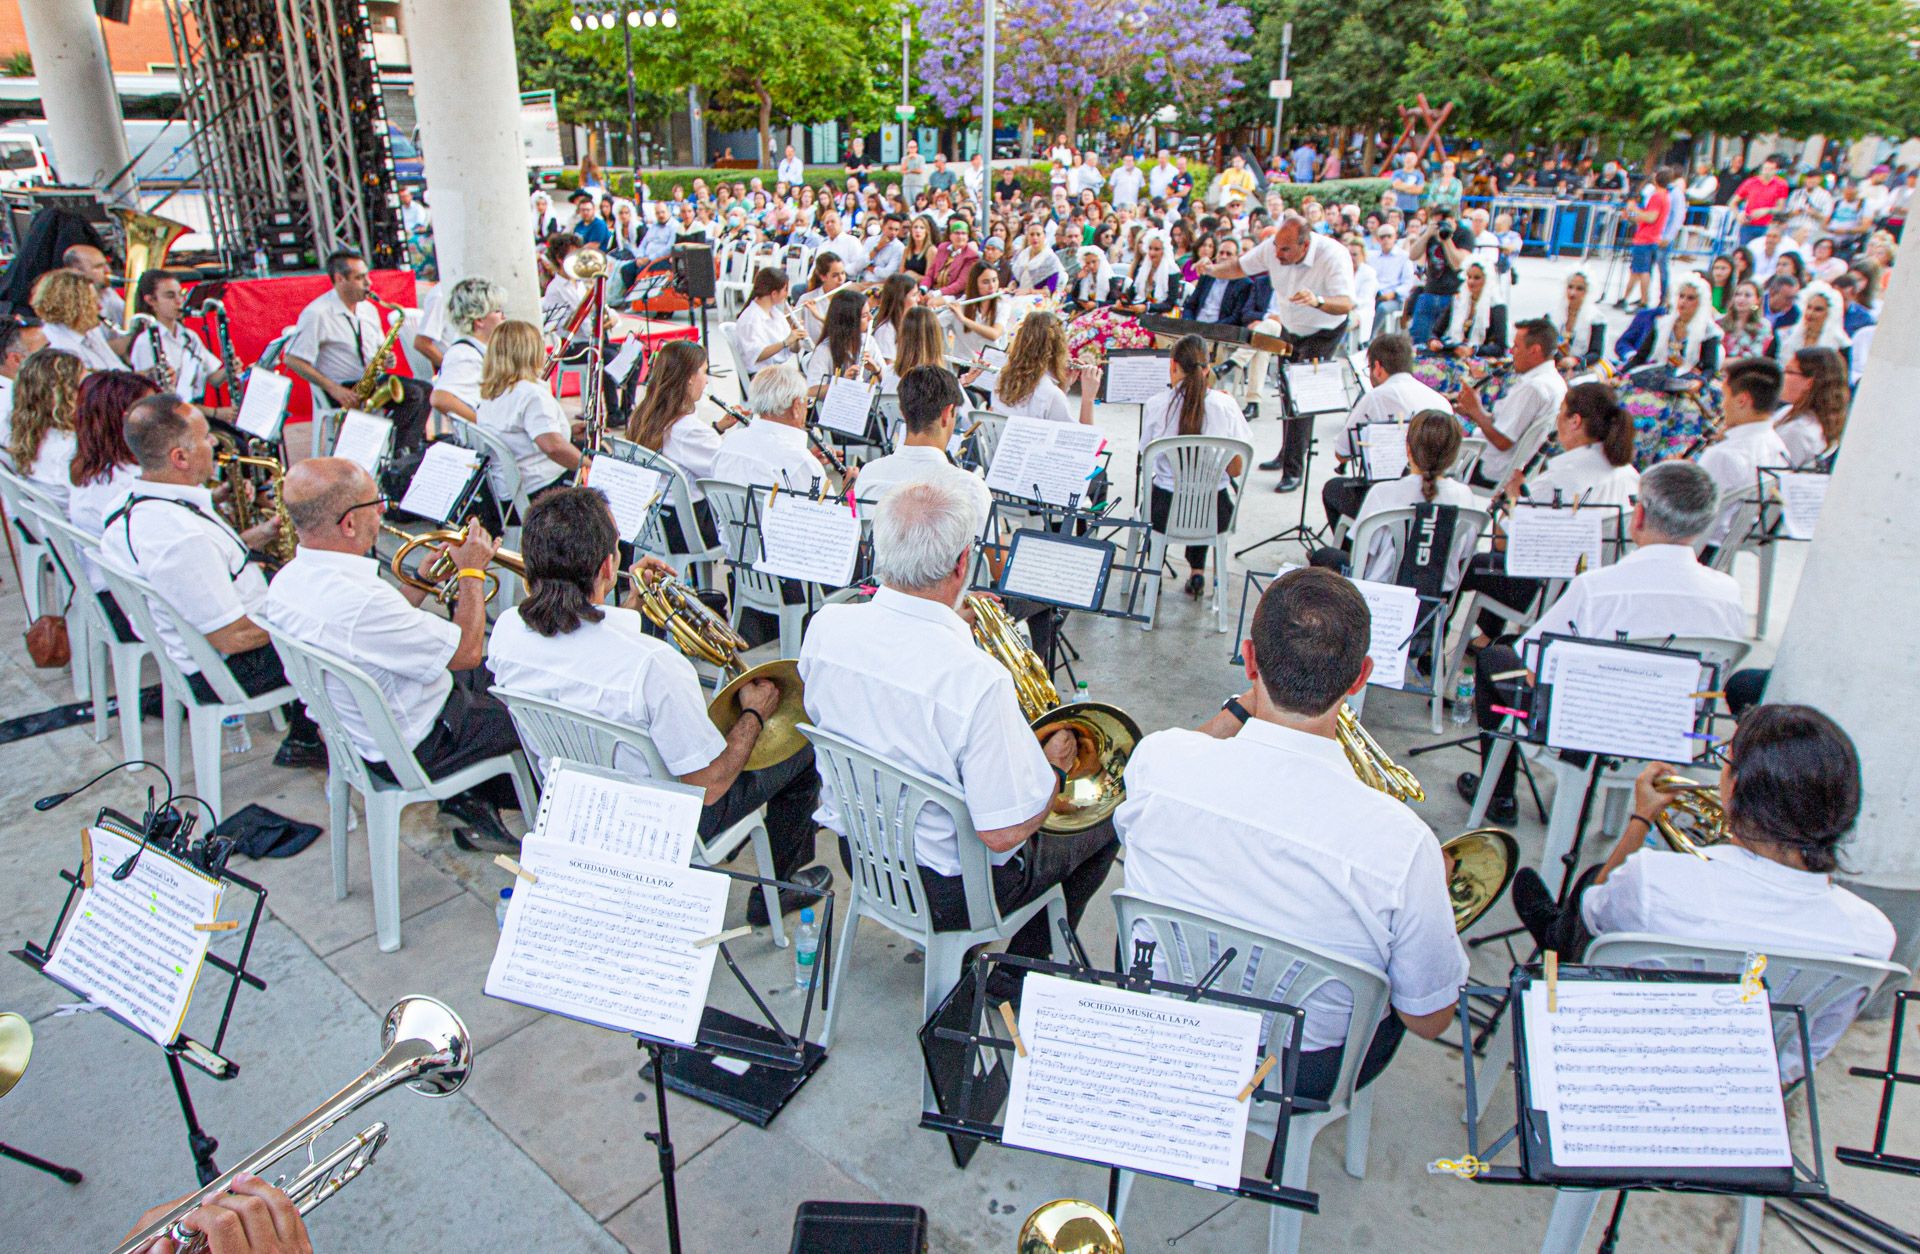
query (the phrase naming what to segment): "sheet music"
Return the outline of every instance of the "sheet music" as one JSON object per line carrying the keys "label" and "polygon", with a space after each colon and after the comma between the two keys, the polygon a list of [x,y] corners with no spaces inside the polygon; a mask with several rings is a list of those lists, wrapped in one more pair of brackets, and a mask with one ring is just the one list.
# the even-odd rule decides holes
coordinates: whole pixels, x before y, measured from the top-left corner
{"label": "sheet music", "polygon": [[603,368],[604,373],[609,377],[616,387],[623,386],[642,356],[645,348],[645,338],[639,335],[633,335],[626,340],[621,349]]}
{"label": "sheet music", "polygon": [[989,488],[1030,501],[1038,484],[1040,501],[1062,507],[1076,496],[1083,501],[1094,473],[1097,455],[1105,441],[1098,428],[1078,423],[1062,423],[1027,417],[1009,417],[1004,427],[987,478]]}
{"label": "sheet music", "polygon": [[400,503],[400,510],[442,522],[449,522],[463,494],[481,467],[481,454],[444,439],[428,445]]}
{"label": "sheet music", "polygon": [[610,455],[594,455],[585,481],[607,497],[621,538],[631,543],[638,543],[647,521],[650,509],[662,491],[665,476],[658,470],[625,461]]}
{"label": "sheet music", "polygon": [[1563,508],[1517,503],[1506,525],[1505,569],[1508,576],[1553,579],[1572,578],[1578,571],[1597,569],[1602,563],[1603,523],[1613,512],[1596,509]]}
{"label": "sheet music", "polygon": [[90,827],[94,887],[80,891],[44,970],[87,995],[89,1001],[114,1011],[159,1045],[169,1045],[179,1034],[212,934],[194,931],[194,925],[216,920],[221,893],[220,882],[149,847],[127,880],[115,881],[111,876],[139,847],[138,843],[101,827]]}
{"label": "sheet music", "polygon": [[1363,349],[1348,355],[1347,361],[1354,374],[1361,396],[1371,390],[1370,367],[1367,351]]}
{"label": "sheet music", "polygon": [[1700,688],[1703,667],[1695,657],[1551,640],[1541,663],[1540,683],[1552,686],[1547,737],[1549,747],[1684,764],[1695,756],[1695,742],[1690,738],[1696,711],[1692,693]]}
{"label": "sheet music", "polygon": [[699,791],[663,786],[660,781],[630,781],[575,767],[556,765],[548,774],[532,835],[536,838],[575,845],[596,852],[641,858],[682,867],[688,866],[696,841],[703,799]]}
{"label": "sheet music", "polygon": [[1109,355],[1106,361],[1103,378],[1105,402],[1116,404],[1144,404],[1169,388],[1169,367],[1170,353]]}
{"label": "sheet music", "polygon": [[820,425],[849,436],[861,436],[866,433],[876,388],[857,380],[833,375],[828,381],[826,393],[820,405],[818,417]]}
{"label": "sheet music", "polygon": [[1028,1056],[1012,1055],[1011,1088],[1001,1143],[1168,1175],[1223,1188],[1237,1187],[1251,1101],[1235,1100],[1257,1068],[1261,1015],[1250,1011],[1208,1003],[1182,1001],[1034,973],[1025,979],[1018,1022]]}
{"label": "sheet music", "polygon": [[1356,578],[1351,581],[1367,602],[1371,617],[1371,634],[1368,652],[1374,663],[1374,669],[1369,681],[1371,685],[1392,688],[1401,687],[1405,679],[1412,634],[1419,617],[1419,596],[1413,588]]}
{"label": "sheet music", "polygon": [[1031,597],[1097,611],[1102,578],[1113,555],[1112,545],[1091,545],[1058,537],[1037,530],[1022,530],[1015,534],[1001,590],[1005,595]]}
{"label": "sheet music", "polygon": [[1562,1167],[1792,1167],[1769,1004],[1764,993],[1741,1004],[1738,985],[1565,979],[1558,981],[1557,1010],[1548,1013],[1546,982],[1537,979],[1522,993],[1531,1105],[1547,1115],[1551,1161]]}
{"label": "sheet music", "polygon": [[1782,530],[1787,537],[1799,540],[1812,540],[1818,524],[1831,476],[1815,472],[1778,472],[1779,491],[1783,509]]}
{"label": "sheet music", "polygon": [[1361,424],[1358,430],[1362,438],[1363,462],[1368,480],[1395,480],[1406,474],[1408,462],[1406,441],[1409,424],[1401,422],[1374,422]]}
{"label": "sheet music", "polygon": [[345,411],[332,455],[355,462],[372,475],[377,475],[379,465],[387,456],[392,430],[392,420],[361,411]]}
{"label": "sheet music", "polygon": [[1287,385],[1297,414],[1304,415],[1347,410],[1349,406],[1345,369],[1338,360],[1312,362],[1285,363]]}
{"label": "sheet music", "polygon": [[761,508],[760,535],[763,553],[752,564],[755,571],[842,588],[852,580],[861,533],[860,520],[846,502],[837,499],[815,500],[781,491]]}
{"label": "sheet music", "polygon": [[523,844],[519,864],[539,878],[537,884],[518,879],[485,986],[488,995],[625,1032],[635,1032],[688,1045],[694,1044],[719,948],[696,948],[692,942],[722,930],[730,879],[716,872],[681,867],[529,837]]}
{"label": "sheet music", "polygon": [[272,370],[255,368],[248,372],[241,404],[234,424],[241,430],[262,440],[273,440],[279,437],[282,422],[287,412],[293,380]]}

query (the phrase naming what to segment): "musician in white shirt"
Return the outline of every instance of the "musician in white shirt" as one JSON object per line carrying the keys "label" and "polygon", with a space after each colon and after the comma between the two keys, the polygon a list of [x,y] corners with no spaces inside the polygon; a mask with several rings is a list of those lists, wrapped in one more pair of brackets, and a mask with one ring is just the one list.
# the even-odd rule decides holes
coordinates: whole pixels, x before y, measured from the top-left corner
{"label": "musician in white shirt", "polygon": [[1076,372],[1082,389],[1077,419],[1064,390],[1071,374],[1065,325],[1053,314],[1034,312],[1024,319],[1012,339],[1006,363],[1000,368],[990,397],[990,409],[998,414],[1092,425],[1100,374],[1098,366],[1085,367]]}
{"label": "musician in white shirt", "polygon": [[1443,856],[1436,836],[1406,805],[1359,781],[1336,739],[1337,714],[1346,696],[1362,690],[1371,674],[1369,608],[1351,583],[1327,570],[1307,569],[1282,574],[1263,594],[1241,653],[1250,687],[1198,730],[1169,729],[1147,735],[1126,765],[1127,796],[1114,821],[1126,849],[1125,889],[1156,901],[1324,949],[1387,972],[1391,1010],[1379,1023],[1352,1024],[1352,993],[1333,982],[1308,996],[1297,1093],[1322,1099],[1331,1093],[1347,1046],[1366,1048],[1358,1083],[1367,1084],[1386,1067],[1407,1029],[1431,1041],[1451,1023],[1469,962],[1456,935]]}
{"label": "musician in white shirt", "polygon": [[62,255],[63,268],[83,276],[96,291],[100,320],[116,332],[122,327],[126,319],[126,301],[112,288],[112,266],[107,256],[98,248],[85,244],[76,244],[67,248]]}
{"label": "musician in white shirt", "polygon": [[11,440],[11,418],[14,402],[15,381],[25,360],[34,352],[47,346],[47,338],[39,323],[7,319],[0,322],[0,453]]}
{"label": "musician in white shirt", "polygon": [[[708,386],[708,357],[695,341],[674,341],[664,345],[651,364],[647,392],[638,403],[625,433],[628,440],[661,454],[685,475],[701,544],[709,548],[719,544],[717,527],[697,481],[712,477],[722,443],[722,434],[742,424],[730,411],[715,422],[697,410]],[[684,553],[702,546],[691,542],[671,503],[661,508],[661,525],[670,553]]]}
{"label": "musician in white shirt", "polygon": [[749,487],[777,486],[788,491],[808,492],[817,481],[826,484],[826,470],[818,455],[810,450],[806,429],[808,389],[797,368],[785,363],[762,370],[751,382],[747,404],[755,419],[727,433],[714,460],[713,477],[721,481]]}
{"label": "musician in white shirt", "polygon": [[1708,535],[1708,561],[1712,550],[1725,543],[1737,543],[1744,537],[1728,535],[1742,493],[1750,498],[1760,486],[1761,468],[1783,469],[1792,466],[1792,457],[1771,422],[1779,397],[1783,376],[1779,363],[1767,358],[1745,358],[1728,364],[1723,383],[1724,403],[1720,440],[1703,448],[1696,459],[1719,487],[1721,503],[1720,513]]}
{"label": "musician in white shirt", "polygon": [[991,508],[991,493],[981,478],[956,466],[948,453],[960,407],[966,404],[965,396],[952,372],[938,365],[921,365],[908,370],[899,382],[898,397],[902,420],[902,437],[895,451],[860,466],[860,500],[874,502],[902,483],[935,481],[955,486],[974,501],[978,517],[977,533],[986,526]]}
{"label": "musician in white shirt", "polygon": [[[1252,442],[1252,432],[1240,407],[1228,393],[1211,388],[1211,359],[1205,339],[1189,334],[1176,342],[1169,358],[1169,388],[1143,404],[1139,439],[1142,452],[1154,441],[1166,437],[1199,435],[1233,438]],[[1165,530],[1171,510],[1176,479],[1174,464],[1166,454],[1155,454],[1151,468],[1150,522],[1155,531]],[[1224,533],[1233,519],[1235,504],[1232,489],[1246,468],[1237,455],[1222,470],[1216,496],[1216,523]],[[1198,597],[1204,589],[1204,572],[1209,549],[1204,545],[1188,545],[1184,551],[1191,572],[1185,588],[1188,595]]]}
{"label": "musician in white shirt", "polygon": [[[1452,413],[1452,404],[1442,395],[1413,376],[1414,349],[1409,337],[1401,333],[1385,333],[1375,338],[1366,349],[1370,388],[1353,406],[1335,444],[1336,457],[1344,469],[1360,461],[1359,429],[1368,423],[1406,423],[1414,414],[1431,410]],[[1331,477],[1323,485],[1321,498],[1329,526],[1357,513],[1371,481],[1363,475],[1348,474]]]}
{"label": "musician in white shirt", "polygon": [[[698,831],[703,840],[715,837],[763,806],[773,856],[772,877],[823,889],[831,887],[831,872],[823,867],[799,869],[812,860],[819,781],[810,745],[766,769],[748,770],[745,765],[780,702],[779,686],[764,679],[745,684],[739,692],[741,715],[724,735],[712,724],[694,666],[668,643],[645,633],[641,613],[605,603],[619,579],[617,526],[605,497],[590,487],[569,487],[548,495],[529,513],[520,542],[527,578],[527,596],[496,621],[487,648],[487,661],[498,686],[644,732],[676,780],[704,790]],[[617,769],[642,779],[652,775],[646,759],[622,747],[613,761]],[[634,567],[633,577],[651,579],[674,573],[668,563],[646,556]],[[764,894],[754,890],[748,897],[747,920],[758,927],[768,921]],[[782,910],[796,909],[818,898],[783,890]]]}
{"label": "musician in white shirt", "polygon": [[[1478,499],[1467,485],[1447,475],[1459,455],[1461,439],[1458,423],[1445,410],[1429,410],[1413,415],[1406,428],[1407,473],[1399,478],[1374,484],[1368,491],[1354,519],[1353,532],[1374,515],[1427,504],[1458,509],[1478,505]],[[1363,579],[1393,583],[1402,558],[1402,545],[1391,528],[1374,533],[1367,552],[1354,554]],[[1450,552],[1442,591],[1451,591],[1458,583],[1479,537],[1458,526]]]}
{"label": "musician in white shirt", "polygon": [[89,370],[124,369],[126,364],[120,355],[120,347],[125,345],[124,337],[116,344],[111,336],[118,328],[110,330],[100,319],[98,294],[92,284],[80,274],[70,270],[52,270],[35,280],[31,301],[33,313],[40,318],[42,331],[49,346],[78,357]]}
{"label": "musician in white shirt", "polygon": [[325,267],[332,289],[309,303],[302,311],[283,357],[286,367],[346,409],[359,404],[353,388],[384,339],[385,332],[378,309],[371,301],[370,271],[359,253],[342,249],[329,256]]}
{"label": "musician in white shirt", "polygon": [[790,283],[784,270],[771,266],[762,268],[755,273],[748,301],[735,323],[734,338],[740,357],[749,376],[755,375],[765,367],[789,362],[797,350],[809,342],[787,303]]}
{"label": "musician in white shirt", "polygon": [[[1063,887],[1069,923],[1076,923],[1106,877],[1118,849],[1110,819],[1073,835],[1038,832],[1075,761],[1077,745],[1071,733],[1054,733],[1042,747],[1021,712],[1009,672],[974,644],[960,606],[972,566],[978,529],[975,499],[956,484],[920,482],[895,487],[872,508],[877,594],[867,604],[826,606],[814,616],[806,631],[799,664],[811,723],[958,792],[991,863],[994,897],[1003,911],[1028,903],[1057,884]],[[967,923],[955,822],[945,811],[928,806],[915,818],[914,850],[935,929],[955,929]],[[1055,943],[1043,911],[1017,933],[1007,951],[1020,957],[1045,958]],[[829,779],[815,818],[844,837],[843,807]],[[1017,996],[1017,977],[1004,970],[988,989],[998,1000]]]}
{"label": "musician in white shirt", "polygon": [[432,381],[431,406],[437,412],[475,421],[480,402],[484,355],[488,341],[505,319],[506,289],[487,278],[469,277],[453,284],[443,303],[446,322],[457,334],[446,346],[439,367]]}
{"label": "musician in white shirt", "polygon": [[[149,269],[141,275],[134,292],[134,307],[160,324],[157,335],[168,370],[172,373],[174,392],[187,402],[197,404],[208,388],[220,386],[227,381],[223,363],[181,320],[185,301],[179,278],[168,271]],[[127,356],[133,370],[150,375],[155,365],[154,332],[145,323],[133,333]],[[213,416],[232,419],[233,409],[215,410]]]}
{"label": "musician in white shirt", "polygon": [[[517,460],[521,491],[530,497],[576,471],[582,460],[581,450],[572,443],[573,425],[541,377],[548,356],[539,329],[531,323],[508,319],[490,336],[483,360],[480,403],[476,409],[476,424],[498,436]],[[512,499],[505,466],[491,466],[494,489],[503,506]]]}
{"label": "musician in white shirt", "polygon": [[1475,482],[1487,487],[1499,486],[1513,466],[1516,446],[1536,427],[1553,421],[1568,388],[1554,361],[1560,340],[1556,329],[1547,318],[1524,321],[1515,328],[1512,351],[1512,379],[1489,415],[1474,387],[1463,387],[1456,403],[1459,416],[1485,440],[1488,446],[1475,470]]}

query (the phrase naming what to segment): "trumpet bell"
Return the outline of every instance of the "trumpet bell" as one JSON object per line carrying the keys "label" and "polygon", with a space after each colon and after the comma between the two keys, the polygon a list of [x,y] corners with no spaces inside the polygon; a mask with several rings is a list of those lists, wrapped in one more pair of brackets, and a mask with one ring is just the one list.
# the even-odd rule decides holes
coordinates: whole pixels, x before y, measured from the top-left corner
{"label": "trumpet bell", "polygon": [[446,1054],[449,1061],[408,1082],[407,1087],[425,1096],[438,1097],[450,1095],[462,1087],[471,1074],[473,1057],[470,1033],[460,1016],[444,1003],[421,994],[404,997],[392,1006],[385,1017],[382,1028],[382,1052],[417,1043],[420,1056]]}
{"label": "trumpet bell", "polygon": [[0,1013],[0,1097],[4,1097],[22,1078],[30,1061],[33,1045],[33,1036],[30,1024],[23,1016],[12,1012]]}
{"label": "trumpet bell", "polygon": [[743,769],[762,770],[783,762],[807,746],[807,742],[797,728],[806,718],[803,701],[803,686],[795,659],[777,659],[754,667],[737,676],[720,690],[709,705],[709,718],[724,736],[741,716],[739,692],[749,682],[765,680],[775,683],[780,691],[779,704],[766,722]]}
{"label": "trumpet bell", "polygon": [[1068,730],[1077,740],[1075,763],[1067,772],[1067,780],[1041,830],[1064,835],[1084,831],[1110,816],[1125,798],[1124,771],[1132,752],[1142,736],[1140,727],[1126,712],[1114,706],[1097,702],[1080,702],[1052,709],[1031,722],[1032,731],[1043,742],[1058,730]]}
{"label": "trumpet bell", "polygon": [[1505,892],[1517,868],[1517,844],[1512,835],[1501,829],[1488,827],[1470,831],[1445,844],[1442,851],[1453,859],[1453,868],[1448,881],[1448,890],[1458,933],[1463,932],[1481,917]]}
{"label": "trumpet bell", "polygon": [[1090,1203],[1075,1199],[1058,1199],[1044,1204],[1031,1213],[1022,1226],[1017,1241],[1017,1254],[1125,1254],[1124,1240],[1114,1220],[1104,1211]]}

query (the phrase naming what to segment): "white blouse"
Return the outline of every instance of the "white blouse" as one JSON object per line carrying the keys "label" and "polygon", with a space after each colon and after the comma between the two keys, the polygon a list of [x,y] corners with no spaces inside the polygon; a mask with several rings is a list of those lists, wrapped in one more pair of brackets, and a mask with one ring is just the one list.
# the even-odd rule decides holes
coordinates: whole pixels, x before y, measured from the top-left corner
{"label": "white blouse", "polygon": [[660,454],[686,474],[691,500],[702,500],[704,495],[697,487],[697,480],[713,477],[714,462],[720,451],[722,438],[711,420],[696,412],[679,418],[669,427]]}
{"label": "white blouse", "polygon": [[[1207,393],[1203,414],[1201,435],[1230,437],[1253,442],[1250,427],[1241,408],[1226,392],[1214,389]],[[1140,435],[1140,447],[1143,451],[1154,440],[1179,435],[1181,391],[1172,387],[1147,401],[1143,407]],[[1153,487],[1171,491],[1175,485],[1174,466],[1165,454],[1156,454],[1152,471]],[[1231,486],[1231,479],[1223,467],[1218,487],[1227,491]]]}
{"label": "white blouse", "polygon": [[1065,423],[1077,422],[1078,418],[1064,390],[1049,377],[1042,375],[1030,397],[1019,403],[1009,402],[1001,393],[997,384],[992,392],[990,409],[995,413],[1013,417],[1030,417]]}
{"label": "white blouse", "polygon": [[[1419,473],[1410,473],[1399,479],[1377,484],[1369,490],[1354,521],[1353,529],[1357,533],[1362,523],[1371,516],[1391,510],[1415,507],[1424,502],[1422,478]],[[1374,535],[1367,552],[1361,559],[1361,578],[1391,583],[1398,571],[1400,559],[1399,548],[1390,529]],[[1460,481],[1443,477],[1438,482],[1433,505],[1477,508],[1481,503],[1469,487]],[[1477,542],[1477,536],[1458,529],[1449,558],[1446,586],[1449,590],[1456,586]]]}
{"label": "white blouse", "polygon": [[783,347],[763,361],[759,355],[770,345],[781,343],[792,333],[793,328],[780,306],[770,311],[755,302],[749,302],[735,323],[735,339],[745,369],[751,375],[768,366],[790,361],[794,355],[793,350]]}

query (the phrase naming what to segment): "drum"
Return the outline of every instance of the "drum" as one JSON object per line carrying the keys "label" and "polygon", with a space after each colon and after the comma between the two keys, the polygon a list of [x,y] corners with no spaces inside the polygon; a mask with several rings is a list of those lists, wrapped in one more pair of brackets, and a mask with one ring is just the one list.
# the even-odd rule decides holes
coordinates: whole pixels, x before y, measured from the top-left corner
{"label": "drum", "polygon": [[1680,455],[1711,427],[1707,407],[1717,407],[1717,389],[1708,387],[1699,394],[1666,390],[1672,376],[1663,366],[1630,373],[1621,383],[1617,398],[1634,423],[1634,466],[1643,471],[1659,461]]}

